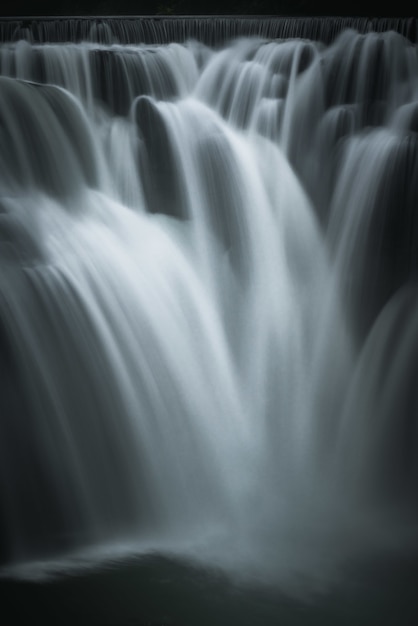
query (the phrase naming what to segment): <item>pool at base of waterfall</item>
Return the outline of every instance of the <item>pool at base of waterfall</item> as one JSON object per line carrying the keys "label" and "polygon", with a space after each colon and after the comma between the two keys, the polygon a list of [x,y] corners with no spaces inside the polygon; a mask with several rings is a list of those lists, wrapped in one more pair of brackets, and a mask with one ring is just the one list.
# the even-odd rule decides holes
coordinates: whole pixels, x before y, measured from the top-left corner
{"label": "pool at base of waterfall", "polygon": [[[326,590],[290,594],[273,585],[263,585],[254,580],[250,582],[231,577],[217,567],[210,567],[179,557],[156,553],[139,556],[131,556],[116,562],[109,561],[95,568],[70,572],[48,579],[4,579],[0,581],[3,625],[8,626],[32,623],[35,619],[44,624],[59,624],[116,626],[227,626],[231,625],[250,626],[280,625],[363,626],[412,626],[418,618],[418,599],[416,593],[416,585],[418,578],[418,559],[414,556],[393,559],[389,556],[361,559],[346,564],[342,578]],[[306,580],[300,580],[300,589],[306,589]]]}

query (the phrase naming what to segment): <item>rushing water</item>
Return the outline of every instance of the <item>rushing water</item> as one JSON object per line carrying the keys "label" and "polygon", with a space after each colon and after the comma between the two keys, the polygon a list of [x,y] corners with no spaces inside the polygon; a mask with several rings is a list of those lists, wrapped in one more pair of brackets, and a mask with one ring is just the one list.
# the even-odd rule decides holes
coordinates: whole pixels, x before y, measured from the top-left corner
{"label": "rushing water", "polygon": [[83,17],[79,16],[65,17],[20,17],[0,18],[0,41],[16,41],[24,39],[40,43],[93,41],[101,43],[119,43],[123,44],[184,42],[190,39],[195,39],[209,45],[216,45],[238,37],[257,37],[282,39],[301,38],[314,40],[329,44],[343,31],[349,28],[354,29],[359,33],[396,31],[415,43],[418,38],[418,17],[358,17],[336,16],[322,17],[306,16],[302,17],[254,16],[204,16],[159,15],[151,16]]}
{"label": "rushing water", "polygon": [[47,560],[66,568],[82,548],[94,562],[98,555],[155,550],[179,553],[268,580],[286,577],[287,570],[333,578],[340,559],[363,550],[408,550],[416,547],[418,456],[417,386],[418,344],[417,290],[418,248],[418,55],[416,45],[395,31],[361,34],[347,28],[329,45],[307,39],[238,38],[214,48],[196,40],[165,44],[8,42],[0,46],[0,496],[1,562],[9,568]]}

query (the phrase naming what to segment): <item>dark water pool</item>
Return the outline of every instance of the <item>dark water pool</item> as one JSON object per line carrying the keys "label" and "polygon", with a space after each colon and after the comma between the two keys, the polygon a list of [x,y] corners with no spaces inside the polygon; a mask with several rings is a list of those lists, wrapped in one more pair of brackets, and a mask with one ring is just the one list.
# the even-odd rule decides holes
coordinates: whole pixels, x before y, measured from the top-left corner
{"label": "dark water pool", "polygon": [[292,625],[351,626],[415,626],[418,622],[418,559],[410,557],[399,560],[385,559],[347,565],[343,581],[326,592],[302,598],[290,597],[276,588],[238,583],[221,571],[199,567],[183,560],[162,555],[150,555],[108,565],[94,571],[66,575],[46,581],[1,580],[0,587],[2,626],[40,624],[170,626],[286,626]]}

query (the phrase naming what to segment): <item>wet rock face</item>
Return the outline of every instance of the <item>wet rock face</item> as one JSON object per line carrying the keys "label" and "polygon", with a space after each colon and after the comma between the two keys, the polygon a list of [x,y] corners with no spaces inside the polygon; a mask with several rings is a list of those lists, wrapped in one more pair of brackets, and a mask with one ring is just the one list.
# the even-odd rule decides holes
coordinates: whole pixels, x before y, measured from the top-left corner
{"label": "wet rock face", "polygon": [[42,191],[61,198],[71,195],[80,184],[94,185],[97,180],[97,164],[91,140],[91,134],[80,106],[64,91],[55,87],[20,81],[2,77],[1,82],[0,121],[2,132],[0,146],[0,159],[2,166],[1,179],[3,187],[13,195],[20,188]]}

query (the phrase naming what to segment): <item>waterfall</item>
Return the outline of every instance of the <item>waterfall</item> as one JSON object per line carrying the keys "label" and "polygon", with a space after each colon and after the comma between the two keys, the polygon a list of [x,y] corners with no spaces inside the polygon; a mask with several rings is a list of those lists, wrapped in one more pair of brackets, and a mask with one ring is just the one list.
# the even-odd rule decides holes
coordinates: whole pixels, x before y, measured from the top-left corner
{"label": "waterfall", "polygon": [[[262,570],[274,570],[278,562],[309,559],[349,535],[351,544],[414,542],[417,519],[418,441],[416,373],[417,347],[418,56],[412,20],[348,22],[344,19],[248,20],[88,20],[76,19],[1,22],[0,91],[0,561],[6,567],[67,555],[84,548],[128,542],[149,549],[188,550],[189,544],[222,564],[245,561]],[[304,538],[294,551],[288,535]]]}
{"label": "waterfall", "polygon": [[418,22],[416,17],[350,17],[340,16],[318,17],[236,16],[212,16],[141,16],[109,17],[23,17],[0,18],[0,41],[16,41],[23,39],[39,43],[92,41],[105,44],[115,42],[126,44],[149,43],[153,44],[182,43],[194,39],[211,46],[223,44],[238,37],[259,37],[273,39],[305,38],[329,44],[346,29],[354,29],[359,33],[395,31],[416,43],[418,37]]}

